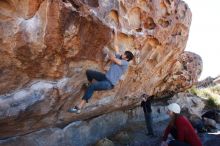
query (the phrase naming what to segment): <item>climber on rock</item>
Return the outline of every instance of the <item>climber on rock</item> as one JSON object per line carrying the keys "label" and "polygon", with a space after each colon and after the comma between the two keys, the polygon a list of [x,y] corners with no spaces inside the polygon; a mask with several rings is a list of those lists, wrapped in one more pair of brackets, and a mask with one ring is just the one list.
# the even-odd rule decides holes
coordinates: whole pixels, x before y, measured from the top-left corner
{"label": "climber on rock", "polygon": [[[121,77],[127,70],[129,65],[129,61],[133,59],[134,55],[129,51],[125,51],[124,54],[120,55],[119,54],[119,50],[118,46],[116,46],[114,47],[115,51],[115,55],[111,53],[108,53],[111,64],[109,70],[105,73],[100,72],[93,70],[87,70],[86,73],[87,78],[89,82],[85,84],[87,88],[84,95],[81,100],[80,104],[74,107],[69,109],[68,112],[74,113],[78,113],[79,114],[82,108],[88,101],[92,96],[94,92],[95,91],[108,90],[113,89],[116,84],[117,84]],[[94,79],[97,82],[93,82]]]}

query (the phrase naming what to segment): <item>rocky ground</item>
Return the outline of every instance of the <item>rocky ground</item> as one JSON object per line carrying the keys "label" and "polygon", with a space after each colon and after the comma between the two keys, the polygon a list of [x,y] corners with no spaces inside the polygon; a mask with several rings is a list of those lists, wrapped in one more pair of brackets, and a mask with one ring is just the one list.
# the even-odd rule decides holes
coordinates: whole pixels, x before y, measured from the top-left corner
{"label": "rocky ground", "polygon": [[[155,137],[147,136],[146,133],[145,122],[138,122],[134,124],[129,124],[124,128],[115,134],[111,136],[106,139],[101,140],[98,142],[97,142],[95,146],[101,146],[99,145],[106,146],[132,146],[160,146],[161,138],[164,130],[168,122],[169,121],[162,121],[164,122],[159,122],[154,124]],[[199,134],[200,137],[204,146],[219,146],[220,144],[220,128],[215,130],[214,129],[213,133],[205,133]]]}

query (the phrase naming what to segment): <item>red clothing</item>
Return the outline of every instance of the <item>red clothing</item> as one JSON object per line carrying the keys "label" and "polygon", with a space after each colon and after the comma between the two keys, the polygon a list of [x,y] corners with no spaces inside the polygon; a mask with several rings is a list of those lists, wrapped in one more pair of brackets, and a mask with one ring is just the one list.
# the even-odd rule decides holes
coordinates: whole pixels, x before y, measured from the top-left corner
{"label": "red clothing", "polygon": [[[187,143],[191,145],[192,146],[202,146],[202,144],[197,134],[196,134],[194,129],[189,121],[183,116],[179,116],[176,120],[175,123],[175,127],[177,130],[177,138],[176,140],[182,141]],[[166,140],[172,128],[171,126],[168,126],[165,131],[163,138],[163,140]]]}

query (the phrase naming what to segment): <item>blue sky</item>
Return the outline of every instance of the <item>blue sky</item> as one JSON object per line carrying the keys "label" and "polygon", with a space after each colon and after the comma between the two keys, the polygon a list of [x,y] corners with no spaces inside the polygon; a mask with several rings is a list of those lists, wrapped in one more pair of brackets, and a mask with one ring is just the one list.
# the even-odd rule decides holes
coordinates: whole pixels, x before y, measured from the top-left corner
{"label": "blue sky", "polygon": [[202,57],[203,61],[203,71],[200,80],[206,78],[204,77],[210,76],[215,77],[220,74],[220,35],[220,0],[184,0],[188,5],[191,10],[192,14],[192,21],[189,34],[189,38],[187,44],[186,50],[189,51],[194,52],[198,54]]}

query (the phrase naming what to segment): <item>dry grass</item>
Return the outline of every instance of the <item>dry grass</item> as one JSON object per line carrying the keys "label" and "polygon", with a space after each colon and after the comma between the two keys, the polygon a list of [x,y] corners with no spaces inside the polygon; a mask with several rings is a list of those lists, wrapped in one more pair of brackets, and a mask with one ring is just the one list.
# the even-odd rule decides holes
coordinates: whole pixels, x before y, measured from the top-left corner
{"label": "dry grass", "polygon": [[220,108],[220,85],[215,85],[215,86],[204,88],[200,88],[200,89],[193,87],[187,91],[190,93],[200,97],[206,100],[207,102],[207,106],[218,108]]}

